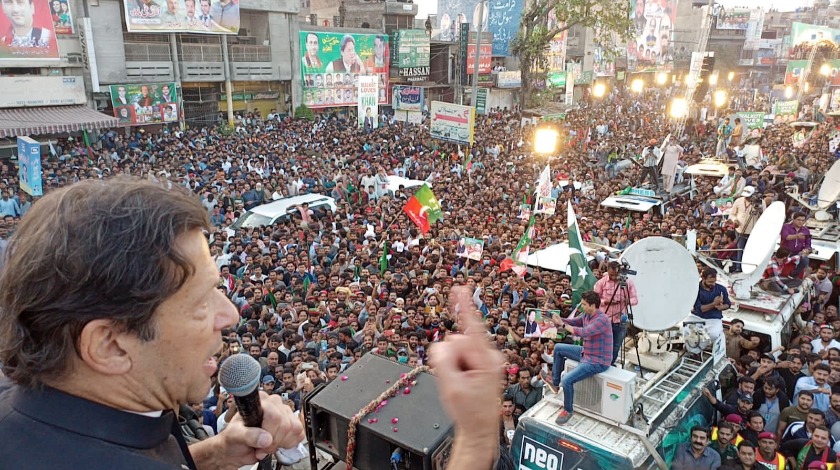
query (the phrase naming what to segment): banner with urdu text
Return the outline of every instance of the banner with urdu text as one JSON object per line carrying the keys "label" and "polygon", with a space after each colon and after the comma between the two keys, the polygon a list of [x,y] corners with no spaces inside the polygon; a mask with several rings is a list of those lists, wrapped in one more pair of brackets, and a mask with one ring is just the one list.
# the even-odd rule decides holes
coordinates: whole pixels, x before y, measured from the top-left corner
{"label": "banner with urdu text", "polygon": [[216,34],[237,34],[240,29],[240,17],[239,0],[122,0],[124,8],[126,29],[130,32],[191,33]]}

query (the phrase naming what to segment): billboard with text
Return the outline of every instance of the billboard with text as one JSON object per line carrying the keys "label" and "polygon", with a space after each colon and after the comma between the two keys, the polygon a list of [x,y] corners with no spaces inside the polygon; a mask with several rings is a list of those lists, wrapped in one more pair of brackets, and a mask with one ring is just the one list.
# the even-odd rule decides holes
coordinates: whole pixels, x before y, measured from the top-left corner
{"label": "billboard with text", "polygon": [[3,13],[0,17],[0,61],[35,60],[53,60],[58,61],[60,57],[55,28],[55,24],[51,14],[52,8],[48,0],[2,0]]}
{"label": "billboard with text", "polygon": [[240,27],[240,19],[239,0],[123,0],[126,27],[129,32],[172,32],[216,34],[238,34]]}
{"label": "billboard with text", "polygon": [[389,36],[382,34],[351,34],[328,32],[312,32],[302,31],[299,36],[301,52],[301,67],[304,103],[311,108],[322,108],[338,106],[357,106],[359,77],[365,75],[377,76],[378,81],[378,104],[383,105],[388,104],[387,94],[389,82],[390,59]]}
{"label": "billboard with text", "polygon": [[475,108],[446,102],[432,101],[430,109],[431,120],[430,129],[430,134],[434,138],[465,145],[472,145],[474,136]]}
{"label": "billboard with text", "polygon": [[[478,0],[437,0],[438,35],[435,39],[450,41],[457,39],[459,34],[461,24],[466,23],[470,25],[470,31],[475,32],[480,22],[482,31],[494,33],[491,50],[493,55],[509,55],[510,42],[516,38],[524,2],[515,0],[490,2],[485,0],[482,9]],[[483,10],[483,14],[479,13]]]}
{"label": "billboard with text", "polygon": [[424,102],[424,90],[422,87],[410,86],[395,86],[393,92],[393,106],[394,110],[420,112],[423,110]]}
{"label": "billboard with text", "polygon": [[720,30],[747,30],[751,14],[751,10],[746,8],[737,8],[723,9],[722,12],[717,19],[716,28]]}

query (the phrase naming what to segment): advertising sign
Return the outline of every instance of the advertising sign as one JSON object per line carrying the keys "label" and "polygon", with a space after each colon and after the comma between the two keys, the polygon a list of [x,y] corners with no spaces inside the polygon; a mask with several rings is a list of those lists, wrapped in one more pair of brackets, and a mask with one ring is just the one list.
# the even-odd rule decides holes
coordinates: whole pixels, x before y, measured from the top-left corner
{"label": "advertising sign", "polygon": [[[491,42],[492,34],[486,32],[482,34],[481,43],[481,48],[479,60],[479,74],[489,74],[492,70],[492,61],[493,51]],[[467,37],[467,49],[466,73],[471,76],[474,72],[476,53],[476,33],[470,32]]]}
{"label": "advertising sign", "polygon": [[836,29],[825,26],[806,24],[797,22],[793,22],[791,28],[791,40],[790,45],[793,47],[801,45],[808,46],[822,42],[830,42],[835,44],[840,43],[840,29]]}
{"label": "advertising sign", "polygon": [[519,88],[521,85],[521,71],[507,71],[503,72],[498,72],[497,79],[497,88]]}
{"label": "advertising sign", "polygon": [[423,115],[421,112],[413,111],[407,111],[395,110],[394,113],[394,117],[396,121],[405,122],[413,124],[421,124],[423,121]]}
{"label": "advertising sign", "polygon": [[437,0],[438,35],[432,39],[447,41],[452,41],[457,38],[460,25],[465,23],[469,25],[470,31],[477,32],[477,26],[480,22],[482,31],[494,31],[491,50],[493,55],[508,56],[510,41],[516,37],[519,27],[519,23],[524,3],[523,1],[500,1],[492,2],[485,0],[483,7],[483,16],[479,18],[479,0]]}
{"label": "advertising sign", "polygon": [[568,106],[572,105],[574,101],[574,87],[581,73],[582,68],[581,64],[573,63],[566,63],[566,82],[565,84],[566,88],[564,98],[564,103]]}
{"label": "advertising sign", "polygon": [[422,87],[408,86],[395,86],[393,90],[393,106],[394,110],[398,110],[414,112],[422,112],[424,103],[424,90]]}
{"label": "advertising sign", "polygon": [[736,114],[741,120],[743,125],[748,129],[760,129],[764,127],[764,120],[765,112],[740,112]]}
{"label": "advertising sign", "polygon": [[167,122],[177,122],[179,114],[178,99],[175,82],[162,83],[114,85],[110,86],[111,99],[115,115],[119,119],[121,124],[130,125],[136,125],[155,124]]}
{"label": "advertising sign", "polygon": [[548,44],[548,49],[546,53],[547,68],[549,72],[560,72],[565,71],[566,41],[566,31],[563,31],[555,36]]}
{"label": "advertising sign", "polygon": [[70,35],[74,34],[74,24],[71,10],[69,0],[50,0],[50,12],[54,30],[57,35]]}
{"label": "advertising sign", "polygon": [[734,8],[723,10],[723,13],[717,18],[716,28],[720,30],[747,30],[751,14],[751,10],[746,8],[738,8]]}
{"label": "advertising sign", "polygon": [[17,136],[19,174],[20,187],[28,194],[32,196],[42,196],[43,192],[42,187],[42,181],[41,156],[40,143],[29,137]]}
{"label": "advertising sign", "polygon": [[787,101],[777,101],[773,106],[773,113],[775,116],[774,120],[776,123],[781,122],[794,122],[796,119],[799,103],[797,100],[791,100]]}
{"label": "advertising sign", "polygon": [[124,6],[126,27],[129,32],[180,32],[214,34],[238,34],[240,27],[240,19],[239,0],[122,0]]}
{"label": "advertising sign", "polygon": [[775,65],[776,61],[776,53],[775,49],[769,48],[760,48],[758,51],[755,63],[756,66],[770,66]]}
{"label": "advertising sign", "polygon": [[485,115],[487,114],[487,105],[489,94],[489,89],[481,87],[477,89],[475,106],[476,114]]}
{"label": "advertising sign", "polygon": [[636,36],[628,42],[628,70],[639,72],[645,71],[670,70],[673,62],[672,35],[677,13],[677,0],[631,0],[630,14],[636,29]]}
{"label": "advertising sign", "polygon": [[523,434],[522,438],[521,451],[519,455],[518,470],[530,470],[563,469],[564,454],[555,447],[547,446],[528,437]]}
{"label": "advertising sign", "polygon": [[808,65],[809,60],[790,60],[787,65],[784,82],[785,85],[796,85],[799,83],[800,79]]}
{"label": "advertising sign", "polygon": [[399,76],[405,78],[410,82],[421,81],[427,80],[430,73],[430,69],[429,65],[424,67],[415,67],[407,68],[403,67],[399,68]]}
{"label": "advertising sign", "polygon": [[444,102],[432,101],[430,109],[431,119],[430,132],[431,136],[438,139],[465,145],[470,145],[473,143],[474,133],[475,111],[473,107]]}
{"label": "advertising sign", "polygon": [[758,50],[764,25],[764,11],[759,8],[751,10],[749,22],[745,35],[744,50]]}
{"label": "advertising sign", "polygon": [[608,76],[615,76],[615,64],[604,52],[603,48],[596,46],[594,50],[593,71],[595,75],[599,77]]}
{"label": "advertising sign", "polygon": [[0,108],[7,108],[37,106],[73,105],[87,103],[83,76],[10,76],[8,77],[0,77]]}
{"label": "advertising sign", "polygon": [[357,113],[358,125],[366,130],[373,129],[378,127],[378,108],[377,104],[378,98],[378,84],[379,80],[376,75],[361,75],[358,80],[358,104]]}
{"label": "advertising sign", "polygon": [[51,13],[52,9],[48,0],[3,0],[3,13],[0,17],[0,61],[7,60],[60,60],[54,22]]}
{"label": "advertising sign", "polygon": [[557,88],[566,86],[566,71],[559,71],[557,72],[548,72],[546,79],[548,88]]}
{"label": "advertising sign", "polygon": [[394,48],[396,52],[392,57],[395,61],[394,66],[402,68],[407,68],[428,67],[430,59],[430,41],[429,37],[424,30],[411,29],[413,30],[400,30],[394,33],[395,41]]}
{"label": "advertising sign", "polygon": [[322,108],[340,106],[357,106],[359,77],[365,75],[375,75],[378,79],[378,104],[388,104],[387,92],[389,81],[389,39],[387,35],[379,34],[349,34],[329,32],[310,32],[302,31],[299,36],[301,47],[301,68],[304,98],[304,103],[311,108]]}

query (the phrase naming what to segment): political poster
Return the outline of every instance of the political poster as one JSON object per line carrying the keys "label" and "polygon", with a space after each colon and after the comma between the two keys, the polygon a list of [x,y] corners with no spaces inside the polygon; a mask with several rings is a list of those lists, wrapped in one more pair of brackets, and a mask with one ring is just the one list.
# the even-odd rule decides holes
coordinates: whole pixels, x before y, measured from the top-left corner
{"label": "political poster", "polygon": [[764,120],[765,112],[740,112],[735,116],[741,119],[742,125],[748,129],[760,129],[764,127]]}
{"label": "political poster", "polygon": [[313,32],[301,31],[299,37],[301,48],[301,68],[303,88],[303,101],[309,108],[322,108],[358,105],[358,90],[359,78],[365,75],[376,76],[378,81],[378,91],[377,104],[384,105],[389,103],[388,96],[390,60],[389,37],[383,34],[350,34],[330,32]]}
{"label": "political poster", "polygon": [[716,24],[716,29],[721,30],[747,30],[751,14],[751,10],[746,8],[739,8],[735,8],[727,9],[723,9],[721,14],[718,16]]}
{"label": "political poster", "polygon": [[827,26],[824,26],[793,22],[791,26],[791,40],[790,44],[792,48],[799,46],[810,46],[818,43],[825,42],[836,44],[840,43],[840,29],[831,28]]}
{"label": "political poster", "polygon": [[800,79],[804,73],[809,61],[807,60],[790,60],[787,65],[784,80],[784,84],[794,86],[799,84]]}
{"label": "political poster", "polygon": [[126,27],[129,32],[193,33],[214,34],[238,34],[240,27],[240,15],[239,0],[123,0]]}
{"label": "political poster", "polygon": [[761,35],[764,28],[764,13],[763,9],[758,8],[751,10],[751,13],[745,35],[744,50],[758,50],[761,42]]}
{"label": "political poster", "polygon": [[70,0],[50,0],[50,12],[54,30],[57,35],[70,35],[74,34],[74,23],[70,6]]}
{"label": "political poster", "polygon": [[136,125],[157,124],[165,122],[177,122],[179,114],[177,89],[174,82],[161,83],[110,85],[111,100],[115,115],[124,125]]}
{"label": "political poster", "polygon": [[537,198],[535,213],[540,214],[550,215],[554,215],[555,213],[557,201],[556,198],[550,197],[541,197],[543,196]]}
{"label": "political poster", "polygon": [[521,71],[503,71],[497,73],[497,79],[496,86],[499,88],[517,88],[521,87]]}
{"label": "political poster", "polygon": [[41,60],[59,61],[60,57],[54,22],[51,13],[52,8],[48,0],[3,0],[3,15],[0,15],[0,61]]}
{"label": "political poster", "polygon": [[423,112],[412,111],[394,110],[394,118],[396,121],[409,123],[412,124],[421,124],[423,121]]}
{"label": "political poster", "polygon": [[482,32],[492,31],[494,34],[491,49],[494,56],[508,56],[510,43],[516,37],[524,2],[515,0],[483,1],[483,12],[479,0],[438,0],[437,5],[437,37],[431,38],[443,41],[453,41],[458,38],[461,24],[468,23],[470,31],[476,32],[480,22]]}
{"label": "political poster", "polygon": [[459,240],[459,244],[457,250],[457,254],[459,257],[463,257],[474,260],[480,260],[482,256],[484,245],[484,240],[474,238],[464,237]]}
{"label": "political poster", "polygon": [[393,106],[394,110],[398,110],[414,112],[422,112],[424,103],[424,90],[422,87],[412,86],[395,86],[393,89]]}
{"label": "political poster", "polygon": [[430,133],[433,138],[466,145],[472,145],[474,138],[475,109],[473,107],[438,101],[432,101],[430,110],[431,118]]}
{"label": "political poster", "polygon": [[361,75],[358,81],[358,103],[357,114],[358,126],[367,130],[378,128],[378,108],[377,104],[378,94],[378,77],[375,75]]}
{"label": "political poster", "polygon": [[649,72],[661,70],[671,70],[673,63],[673,52],[672,35],[677,13],[677,0],[631,0],[630,16],[634,23],[636,35],[628,41],[628,72]]}
{"label": "political poster", "polygon": [[18,174],[21,189],[31,196],[43,196],[42,179],[41,156],[41,144],[30,137],[17,136],[17,140],[19,169]]}
{"label": "political poster", "polygon": [[777,101],[773,106],[774,122],[777,123],[787,122],[787,123],[796,121],[798,111],[799,103],[797,100],[789,100],[787,101]]}

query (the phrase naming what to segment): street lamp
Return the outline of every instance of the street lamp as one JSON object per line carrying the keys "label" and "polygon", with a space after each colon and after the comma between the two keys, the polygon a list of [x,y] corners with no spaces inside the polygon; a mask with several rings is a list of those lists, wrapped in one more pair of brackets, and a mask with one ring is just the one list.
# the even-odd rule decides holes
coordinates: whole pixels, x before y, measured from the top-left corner
{"label": "street lamp", "polygon": [[712,86],[716,86],[718,82],[718,77],[719,79],[718,73],[714,73],[714,74],[709,75],[708,79],[709,81],[709,85]]}
{"label": "street lamp", "polygon": [[631,91],[635,93],[641,94],[644,90],[644,86],[645,84],[643,80],[638,78],[634,79],[631,83]]}
{"label": "street lamp", "polygon": [[667,82],[668,78],[668,74],[664,72],[661,72],[657,74],[656,78],[657,84],[661,85],[665,85]]}
{"label": "street lamp", "polygon": [[734,71],[730,71],[728,74],[728,81],[732,82],[733,81],[735,76],[735,72]]}
{"label": "street lamp", "polygon": [[671,105],[670,110],[670,114],[672,118],[676,119],[680,119],[686,116],[688,109],[688,104],[687,100],[683,97],[678,97],[673,99]]}
{"label": "street lamp", "polygon": [[785,89],[784,95],[786,99],[791,99],[793,96],[794,91],[792,86],[787,86]]}
{"label": "street lamp", "polygon": [[598,83],[594,84],[593,88],[592,93],[595,98],[602,98],[606,93],[606,85],[603,83]]}
{"label": "street lamp", "polygon": [[535,132],[533,149],[536,154],[550,155],[554,154],[557,150],[559,138],[559,132],[555,129],[551,127],[538,127]]}
{"label": "street lamp", "polygon": [[803,87],[804,93],[809,93],[810,89],[810,84],[807,82],[805,82]]}
{"label": "street lamp", "polygon": [[826,77],[830,75],[832,71],[832,67],[827,63],[823,63],[825,64],[822,64],[819,70],[820,74]]}
{"label": "street lamp", "polygon": [[726,91],[721,89],[719,89],[714,92],[713,100],[714,98],[714,103],[715,107],[719,108],[723,107],[726,103],[728,97]]}

